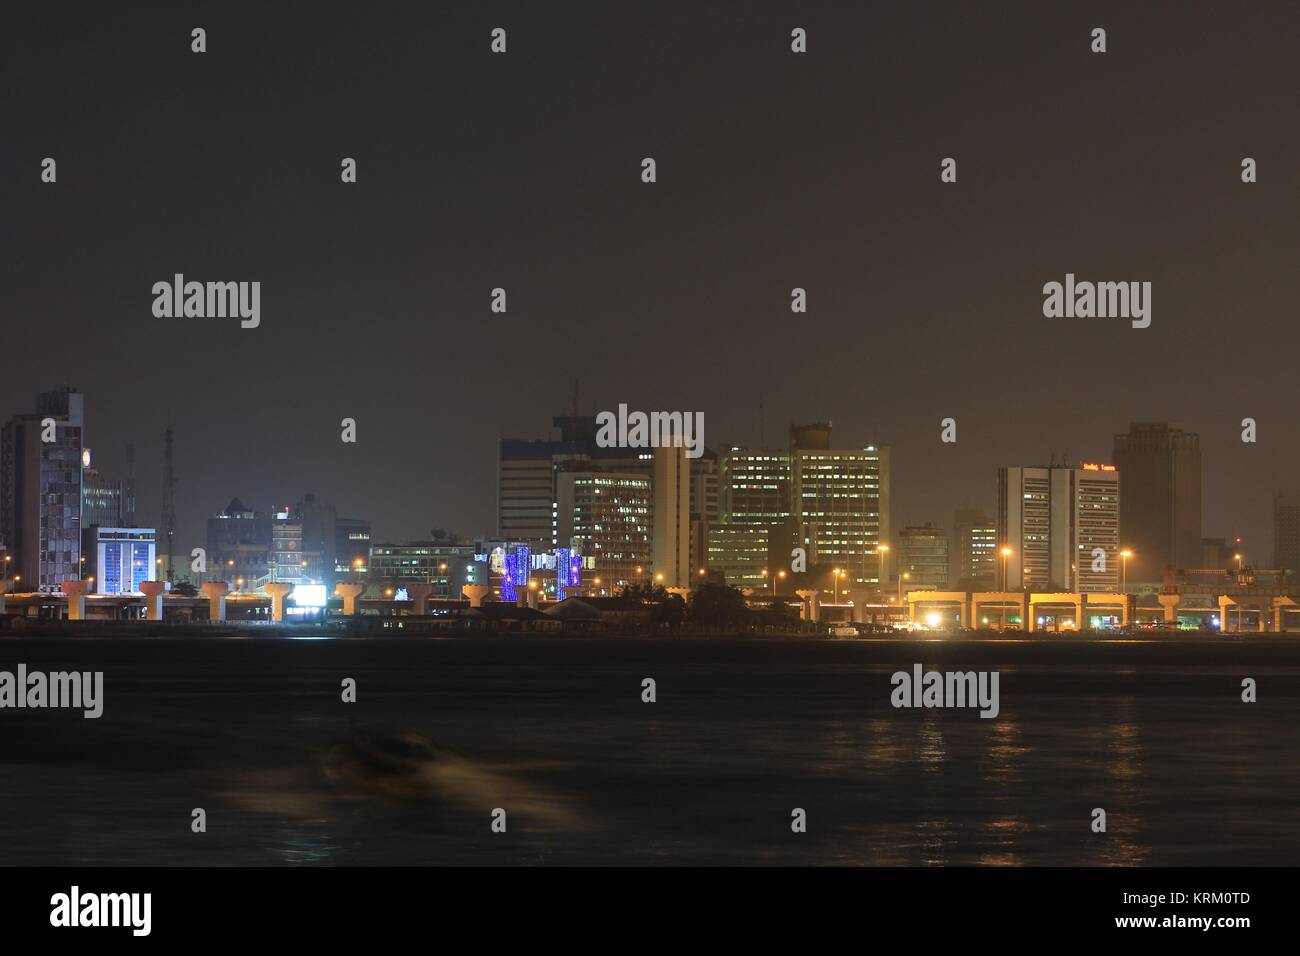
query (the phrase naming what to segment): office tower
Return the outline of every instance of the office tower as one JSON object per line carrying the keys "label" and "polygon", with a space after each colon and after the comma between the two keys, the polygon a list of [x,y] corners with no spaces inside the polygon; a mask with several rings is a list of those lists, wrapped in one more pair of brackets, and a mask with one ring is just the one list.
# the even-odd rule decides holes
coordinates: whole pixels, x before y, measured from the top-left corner
{"label": "office tower", "polygon": [[689,551],[691,469],[683,445],[655,448],[653,454],[652,581],[665,587],[688,587],[692,584]]}
{"label": "office tower", "polygon": [[345,579],[347,575],[362,574],[366,573],[369,566],[371,542],[371,523],[365,520],[340,517],[336,520],[334,558],[334,570],[337,578]]}
{"label": "office tower", "polygon": [[1201,455],[1198,435],[1184,432],[1182,422],[1133,422],[1128,433],[1115,436],[1113,458],[1123,480],[1123,503],[1121,511],[1121,545],[1134,552],[1127,569],[1128,583],[1159,583],[1168,564],[1177,569],[1199,567],[1201,560]]}
{"label": "office tower", "polygon": [[87,448],[82,452],[82,488],[81,517],[83,529],[95,526],[117,528],[125,526],[124,508],[125,504],[124,486],[122,482],[109,479],[92,466],[91,449]]}
{"label": "office tower", "polygon": [[742,588],[772,588],[774,579],[770,576],[779,571],[780,565],[769,565],[770,555],[769,528],[761,525],[737,524],[722,522],[709,527],[707,549],[707,566],[710,571],[721,574],[726,584]]}
{"label": "office tower", "polygon": [[889,541],[889,448],[870,445],[860,449],[831,449],[829,422],[790,428],[791,512],[796,524],[796,544],[806,549],[810,571],[816,565],[843,570],[845,584],[885,583],[888,579],[888,556],[878,551],[878,546]]}
{"label": "office tower", "polygon": [[301,517],[288,509],[272,514],[271,529],[271,545],[270,581],[298,584],[310,581],[309,572],[310,560],[303,551],[303,530]]}
{"label": "office tower", "polygon": [[602,589],[614,591],[629,584],[650,584],[652,579],[651,540],[652,479],[647,476],[619,472],[571,471],[558,474],[557,510],[557,532],[563,547],[569,547],[594,560],[592,576],[602,578]]}
{"label": "office tower", "polygon": [[230,582],[238,590],[252,590],[269,580],[272,564],[272,516],[268,513],[255,511],[245,506],[240,499],[234,498],[226,508],[207,519],[206,547],[211,578]]}
{"label": "office tower", "polygon": [[997,558],[998,538],[996,522],[980,509],[959,509],[954,513],[953,536],[954,551],[950,585],[958,589],[979,590],[989,590],[995,586],[997,579]]}
{"label": "office tower", "polygon": [[477,559],[475,544],[446,540],[413,542],[399,545],[386,542],[373,546],[367,558],[369,566],[369,580],[384,593],[396,590],[409,583],[428,583],[433,585],[432,598],[460,599],[463,584],[484,584],[487,580],[487,568]]}
{"label": "office tower", "polygon": [[788,568],[795,537],[795,530],[790,508],[790,457],[788,452],[732,448],[722,458],[719,479],[720,521],[708,530],[708,568],[722,572],[726,583],[733,586],[758,588],[770,585],[764,571],[774,574],[783,568]]}
{"label": "office tower", "polygon": [[1012,549],[1005,561],[1005,586],[1006,590],[1116,592],[1120,582],[1119,530],[1120,512],[1120,476],[1115,466],[1086,463],[1079,467],[1000,468],[998,478],[998,544]]}
{"label": "office tower", "polygon": [[59,390],[38,395],[36,413],[13,416],[0,433],[0,532],[13,559],[9,574],[21,577],[22,590],[57,590],[65,579],[81,579],[81,524],[84,397],[69,386]]}
{"label": "office tower", "polygon": [[1273,568],[1288,572],[1286,580],[1293,581],[1300,570],[1300,496],[1280,491],[1275,493],[1273,503],[1273,525],[1274,537]]}
{"label": "office tower", "polygon": [[528,542],[537,549],[549,549],[559,542],[557,507],[557,476],[564,471],[628,471],[649,477],[652,470],[651,449],[603,448],[597,445],[595,416],[566,415],[553,417],[553,425],[559,432],[559,439],[536,440],[502,439],[499,444],[497,536],[504,540]]}
{"label": "office tower", "polygon": [[708,530],[720,521],[720,463],[718,453],[705,447],[700,458],[690,460],[690,529],[689,564],[697,572],[708,565]]}
{"label": "office tower", "polygon": [[923,525],[903,527],[898,536],[898,573],[905,587],[932,586],[939,589],[947,588],[949,578],[949,544],[947,535],[943,529],[928,522]]}

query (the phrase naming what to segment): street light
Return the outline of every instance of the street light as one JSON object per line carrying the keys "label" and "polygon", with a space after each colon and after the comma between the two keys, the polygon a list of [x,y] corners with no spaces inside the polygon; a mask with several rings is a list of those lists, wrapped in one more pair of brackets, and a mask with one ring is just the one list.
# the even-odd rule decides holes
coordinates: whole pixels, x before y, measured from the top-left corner
{"label": "street light", "polygon": [[903,601],[903,580],[910,580],[910,572],[905,572],[899,575],[898,602],[901,605]]}
{"label": "street light", "polygon": [[[1002,575],[1002,580],[1000,591],[1005,594],[1008,587],[1007,564],[1007,560],[1012,553],[1012,549],[1004,545],[1000,550],[1002,561],[1001,565]],[[999,630],[1004,632],[1006,610],[1004,601],[999,600]],[[1026,626],[1023,621],[1022,626]]]}
{"label": "street light", "polygon": [[1242,564],[1243,556],[1240,552],[1234,555],[1234,558],[1237,562],[1237,568],[1239,574],[1242,569]]}
{"label": "street light", "polygon": [[1120,552],[1121,560],[1121,593],[1126,593],[1126,570],[1127,560],[1134,554],[1130,549],[1125,549]]}
{"label": "street light", "polygon": [[834,603],[838,604],[838,583],[840,578],[843,573],[841,569],[837,568],[833,570],[834,596]]}
{"label": "street light", "polygon": [[786,575],[786,571],[782,570],[772,579],[773,597],[777,596],[776,595],[776,590],[777,578],[783,579]]}
{"label": "street light", "polygon": [[890,549],[889,545],[881,542],[877,547],[878,558],[879,562],[878,575],[878,583],[882,590],[884,584],[887,579],[887,555]]}

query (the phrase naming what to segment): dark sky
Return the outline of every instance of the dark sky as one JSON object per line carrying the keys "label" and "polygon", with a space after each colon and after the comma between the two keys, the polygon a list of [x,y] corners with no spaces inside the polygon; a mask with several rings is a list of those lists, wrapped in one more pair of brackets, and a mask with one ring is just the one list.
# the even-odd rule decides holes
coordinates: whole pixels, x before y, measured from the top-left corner
{"label": "dark sky", "polygon": [[[416,538],[436,524],[470,534],[494,532],[497,437],[543,437],[581,378],[581,407],[703,410],[708,443],[758,443],[760,395],[773,445],[791,420],[832,419],[840,444],[887,442],[894,448],[894,524],[949,519],[957,505],[993,506],[997,465],[1044,463],[1053,452],[1104,462],[1129,420],[1177,418],[1203,437],[1205,534],[1244,534],[1252,558],[1271,556],[1270,490],[1300,476],[1295,369],[1300,248],[1300,17],[1292,3],[582,3],[236,4],[12,4],[0,18],[0,416],[30,410],[35,390],[72,382],[87,394],[89,442],[105,469],[121,469],[126,442],[137,444],[142,523],[156,523],[163,428],[175,425],[180,544],[234,495],[263,508],[313,491],[374,524],[378,537]],[[1153,282],[1153,325],[1137,331],[1122,320],[1043,318],[1041,285],[1069,272],[1082,278]],[[198,280],[261,280],[262,327],[242,331],[235,319],[154,319],[151,286],[177,272]],[[809,315],[789,313],[791,287],[808,288]],[[792,27],[809,30],[809,54],[788,52]],[[508,54],[488,53],[492,27],[508,29]],[[958,184],[938,182],[942,157],[958,158]],[[342,417],[358,419],[359,444],[339,442]],[[343,156],[359,160],[358,184],[338,181]],[[1257,158],[1260,182],[1240,183],[1241,157]],[[940,444],[940,419],[958,419],[958,444]],[[492,287],[508,289],[508,314],[489,313]],[[1260,443],[1242,445],[1239,421],[1257,418]],[[1109,53],[1089,53],[1092,27],[1107,28]],[[57,158],[58,184],[39,182],[42,157]],[[639,182],[643,156],[657,158],[659,183]],[[189,52],[192,27],[207,28],[208,53]]]}

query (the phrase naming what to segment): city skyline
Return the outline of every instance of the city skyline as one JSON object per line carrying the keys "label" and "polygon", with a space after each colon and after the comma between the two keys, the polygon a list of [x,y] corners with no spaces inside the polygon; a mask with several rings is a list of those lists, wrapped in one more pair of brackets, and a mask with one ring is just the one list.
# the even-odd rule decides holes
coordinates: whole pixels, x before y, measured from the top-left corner
{"label": "city skyline", "polygon": [[[408,519],[394,530],[381,529],[377,522],[366,517],[373,529],[373,542],[389,544],[425,540],[432,528],[442,528],[466,540],[501,538],[527,540],[545,535],[524,534],[518,529],[500,525],[495,511],[500,507],[495,484],[489,506],[495,513],[485,527],[468,527],[439,519],[436,504],[429,520]],[[933,512],[923,513],[910,520],[900,518],[890,505],[886,510],[886,516],[887,540],[894,543],[898,529],[935,524],[952,539],[959,533],[951,518],[954,513],[972,507],[995,518],[997,513],[997,473],[1008,466],[999,465],[994,468],[991,480],[992,492],[988,497],[992,504],[986,505],[973,494],[949,493],[947,510],[941,505]],[[1245,535],[1239,535],[1230,531],[1222,532],[1206,523],[1201,538],[1208,542],[1216,538],[1224,538],[1234,552],[1242,552],[1245,561],[1256,567],[1270,566],[1278,547],[1275,537],[1274,508],[1275,493],[1294,494],[1293,484],[1266,492],[1266,526],[1259,538],[1253,541]],[[86,450],[95,452],[93,469],[86,472],[111,482],[121,482],[127,477],[126,473],[104,465],[105,456],[98,451],[99,446],[93,442],[93,411],[95,403],[73,387],[73,394],[80,396],[82,411],[77,412],[81,426],[80,435],[87,440]],[[270,513],[291,508],[296,500],[319,498],[336,508],[339,514],[355,511],[365,516],[370,513],[365,505],[354,508],[340,503],[314,486],[274,496],[268,501],[257,501],[250,509]],[[546,438],[535,436],[503,439],[496,449],[502,455],[506,446],[546,445],[558,436],[562,437],[561,421],[591,423],[595,416],[573,415],[570,408],[568,416],[556,416]],[[202,530],[210,518],[223,511],[224,505],[199,510],[196,515],[184,506],[178,510],[178,541],[188,540],[184,529],[190,521],[199,525],[194,546],[203,546],[207,533]],[[786,452],[790,443],[775,442],[768,438],[766,447],[727,443],[718,447],[707,445],[708,452],[720,461],[732,452]],[[1065,467],[1068,459],[1069,466],[1075,468],[1092,463],[1063,453],[1051,452],[1038,462],[1026,462],[1012,467],[1029,468]],[[890,502],[912,497],[907,486],[898,484],[893,476],[899,461],[889,443],[880,443],[892,460],[887,486],[890,490]],[[150,519],[151,514],[158,515],[157,506],[151,507],[149,494],[139,496],[141,503],[137,510],[136,526],[160,528],[160,521]],[[150,470],[147,463],[141,464],[137,450],[134,487],[150,487]],[[1144,548],[1141,559],[1134,553],[1134,567],[1142,566],[1146,579],[1153,579],[1165,565],[1160,561],[1156,572],[1149,571],[1147,563],[1151,558]],[[1138,534],[1121,526],[1118,547],[1132,549]],[[32,415],[38,396],[33,396],[28,403],[28,409],[7,414],[0,410],[0,422],[4,422],[14,415]],[[628,459],[635,458],[636,449],[605,449],[606,455]],[[1133,422],[1134,426],[1182,426],[1181,422],[1164,423]],[[1195,561],[1174,561],[1176,568],[1189,568],[1199,566]],[[1131,437],[1126,432],[1116,432],[1111,436],[1116,442]],[[1200,509],[1203,514],[1211,509],[1210,503],[1201,497]],[[834,448],[858,447],[838,440],[831,443]],[[812,425],[796,425],[791,423],[790,430],[820,427]],[[184,554],[191,549],[178,546],[175,554]],[[239,500],[249,496],[234,492],[233,498]],[[1108,462],[1114,456],[1099,456],[1099,460]],[[1201,437],[1194,432],[1188,432],[1193,440]],[[1200,553],[1199,539],[1195,551],[1198,558]],[[875,445],[861,445],[862,449],[872,449]],[[765,430],[770,435],[772,431],[770,424]],[[159,554],[165,553],[160,541]],[[403,510],[410,512],[409,505],[404,505]],[[52,396],[61,390],[45,393]],[[626,463],[615,468],[626,468]],[[140,443],[131,443],[138,449]]]}

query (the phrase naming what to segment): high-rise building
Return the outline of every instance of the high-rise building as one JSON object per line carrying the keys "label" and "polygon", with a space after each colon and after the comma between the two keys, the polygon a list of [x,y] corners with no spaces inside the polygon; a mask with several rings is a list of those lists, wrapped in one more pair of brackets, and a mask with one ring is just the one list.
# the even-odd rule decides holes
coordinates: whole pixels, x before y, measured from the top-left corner
{"label": "high-rise building", "polygon": [[885,583],[888,579],[888,555],[877,548],[889,541],[890,457],[888,448],[871,445],[858,449],[834,449],[830,447],[830,423],[821,423],[790,428],[791,512],[796,524],[796,544],[806,549],[809,568],[818,565],[843,569],[845,584]]}
{"label": "high-rise building", "polygon": [[652,480],[648,476],[619,472],[571,471],[559,473],[557,499],[558,537],[562,545],[594,560],[592,576],[602,578],[602,588],[613,591],[630,584],[649,584],[652,580]]}
{"label": "high-rise building", "polygon": [[240,499],[234,498],[224,510],[209,517],[207,521],[207,554],[211,577],[228,581],[239,590],[254,590],[262,580],[270,580],[269,575],[273,563],[272,552],[272,514],[255,511],[244,505]]}
{"label": "high-rise building", "polygon": [[69,386],[57,391],[38,395],[36,413],[13,416],[0,433],[0,532],[12,557],[10,575],[21,576],[23,589],[57,590],[64,580],[82,578],[81,526],[84,397]]}
{"label": "high-rise building", "polygon": [[720,465],[718,453],[706,447],[699,458],[690,460],[690,530],[689,562],[691,567],[698,570],[708,566],[708,530],[720,521]]}
{"label": "high-rise building", "polygon": [[771,587],[773,580],[770,576],[778,567],[769,564],[770,554],[769,527],[755,524],[717,523],[709,528],[707,549],[708,557],[707,566],[710,571],[722,574],[726,584],[742,588],[758,588]]}
{"label": "high-rise building", "polygon": [[125,525],[124,507],[125,503],[124,486],[122,482],[109,479],[92,466],[91,449],[85,448],[82,454],[82,494],[81,511],[83,528],[94,526],[118,528]]}
{"label": "high-rise building", "polygon": [[690,587],[692,582],[689,547],[691,470],[685,447],[677,446],[655,448],[653,456],[652,566],[653,580],[665,587]]}
{"label": "high-rise building", "polygon": [[548,549],[559,544],[557,508],[558,474],[567,471],[627,471],[649,476],[652,470],[652,457],[649,449],[601,448],[596,442],[596,416],[555,416],[552,423],[561,436],[556,440],[532,440],[502,439],[499,446],[497,536],[504,540],[528,542],[537,549]]}
{"label": "high-rise building", "polygon": [[1279,491],[1274,494],[1273,507],[1274,551],[1273,556],[1273,568],[1288,571],[1288,580],[1294,580],[1296,575],[1300,573],[1300,496]]}
{"label": "high-rise building", "polygon": [[953,536],[953,562],[950,573],[950,584],[958,589],[987,590],[995,586],[997,578],[997,560],[998,538],[996,522],[980,509],[959,509],[954,513]]}
{"label": "high-rise building", "polygon": [[335,526],[334,571],[337,579],[350,574],[365,573],[369,566],[371,542],[371,523],[366,520],[338,517]]}
{"label": "high-rise building", "polygon": [[739,587],[761,587],[768,583],[762,572],[776,573],[778,569],[788,566],[795,539],[795,525],[791,515],[790,455],[788,451],[754,450],[733,448],[722,457],[719,479],[720,521],[708,531],[708,568],[722,573],[727,584]]}
{"label": "high-rise building", "polygon": [[1122,546],[1134,552],[1126,570],[1127,581],[1150,584],[1162,581],[1165,567],[1190,568],[1200,565],[1202,529],[1201,506],[1201,454],[1198,435],[1185,432],[1181,422],[1132,422],[1128,433],[1114,436],[1114,460],[1123,478],[1123,502],[1120,521]]}
{"label": "high-rise building", "polygon": [[1120,475],[1114,465],[1086,463],[1079,467],[1000,468],[998,478],[998,544],[1012,549],[1005,561],[1005,590],[1092,592],[1118,592],[1120,579]]}
{"label": "high-rise building", "polygon": [[928,522],[923,525],[903,527],[898,536],[898,572],[908,586],[933,586],[939,589],[947,588],[949,578],[949,544],[947,535],[943,529]]}

